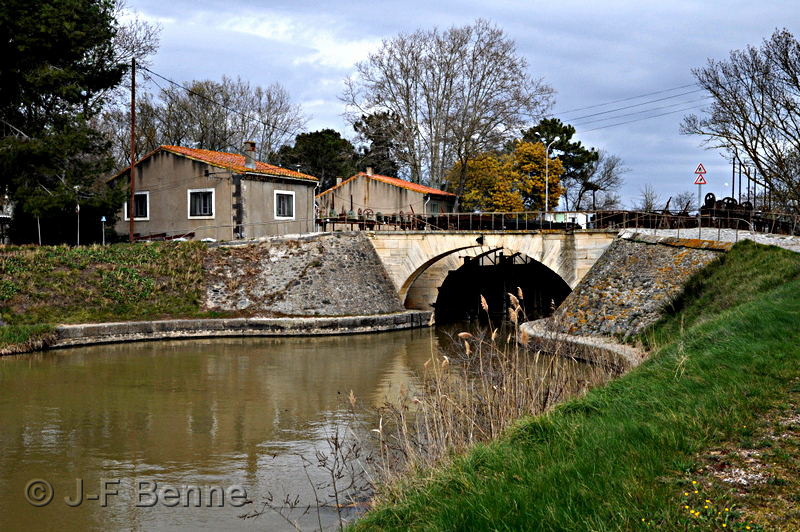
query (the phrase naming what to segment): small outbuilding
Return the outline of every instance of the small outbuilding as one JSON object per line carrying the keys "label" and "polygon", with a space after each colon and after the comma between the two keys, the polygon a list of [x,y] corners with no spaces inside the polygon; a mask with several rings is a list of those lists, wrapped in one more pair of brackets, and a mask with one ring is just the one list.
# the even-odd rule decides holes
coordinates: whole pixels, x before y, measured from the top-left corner
{"label": "small outbuilding", "polygon": [[[314,231],[314,194],[319,180],[312,176],[255,160],[255,142],[246,142],[242,154],[231,153],[175,146],[163,145],[148,154],[136,163],[134,210],[135,236],[140,239],[183,238],[229,240]],[[126,201],[115,228],[119,234],[129,233],[128,205]],[[111,183],[123,180],[126,189],[129,179],[129,168],[110,179]]]}
{"label": "small outbuilding", "polygon": [[334,218],[339,217],[351,218],[363,214],[386,218],[400,217],[408,215],[422,217],[451,212],[456,198],[455,194],[394,177],[373,174],[371,167],[365,172],[361,172],[345,180],[317,195],[317,201],[320,217]]}

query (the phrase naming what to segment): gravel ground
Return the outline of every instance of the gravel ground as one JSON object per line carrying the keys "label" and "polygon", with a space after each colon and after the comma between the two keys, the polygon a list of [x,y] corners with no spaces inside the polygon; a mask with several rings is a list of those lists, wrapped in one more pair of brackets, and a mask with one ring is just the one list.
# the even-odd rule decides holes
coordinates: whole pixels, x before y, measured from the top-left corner
{"label": "gravel ground", "polygon": [[637,233],[651,235],[676,237],[683,238],[698,238],[704,240],[712,240],[726,242],[736,242],[737,240],[748,239],[762,244],[779,246],[800,253],[800,237],[775,234],[760,233],[740,230],[738,232],[732,229],[725,229],[703,228],[700,234],[697,228],[692,229],[683,229],[679,231],[675,229],[630,229],[624,230],[620,235]]}

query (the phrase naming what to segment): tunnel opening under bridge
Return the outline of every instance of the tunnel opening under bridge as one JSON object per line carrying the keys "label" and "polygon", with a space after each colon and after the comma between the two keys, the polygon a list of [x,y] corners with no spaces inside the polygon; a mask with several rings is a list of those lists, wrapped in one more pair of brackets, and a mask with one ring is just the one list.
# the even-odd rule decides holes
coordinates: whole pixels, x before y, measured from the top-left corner
{"label": "tunnel opening under bridge", "polygon": [[[549,316],[571,292],[569,285],[555,272],[540,262],[519,253],[509,253],[501,249],[494,249],[478,255],[461,257],[463,264],[459,267],[449,271],[438,289],[438,295],[434,304],[436,323],[443,323],[490,318],[494,321],[507,317],[509,302],[509,293],[516,295],[521,291],[526,321]],[[485,298],[489,308],[489,316],[481,310],[481,295]]]}

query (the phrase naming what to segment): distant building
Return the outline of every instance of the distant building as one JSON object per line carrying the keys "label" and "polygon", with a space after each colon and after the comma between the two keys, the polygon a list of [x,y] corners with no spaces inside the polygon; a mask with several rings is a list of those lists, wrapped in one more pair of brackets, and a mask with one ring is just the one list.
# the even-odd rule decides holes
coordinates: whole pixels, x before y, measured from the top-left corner
{"label": "distant building", "polygon": [[397,178],[375,174],[368,167],[367,172],[360,172],[316,196],[320,217],[333,217],[352,213],[359,214],[366,211],[373,215],[396,216],[401,214],[405,215],[428,216],[452,211],[456,195],[451,193]]}
{"label": "distant building", "polygon": [[[258,161],[255,157],[255,143],[249,142],[244,144],[244,155],[175,146],[161,146],[137,162],[134,207],[135,232],[139,238],[183,238],[227,240],[314,231],[314,193],[319,181],[315,177]],[[129,230],[127,201],[114,228],[119,234],[127,234]],[[129,168],[111,178],[110,182],[121,182],[127,190]]]}

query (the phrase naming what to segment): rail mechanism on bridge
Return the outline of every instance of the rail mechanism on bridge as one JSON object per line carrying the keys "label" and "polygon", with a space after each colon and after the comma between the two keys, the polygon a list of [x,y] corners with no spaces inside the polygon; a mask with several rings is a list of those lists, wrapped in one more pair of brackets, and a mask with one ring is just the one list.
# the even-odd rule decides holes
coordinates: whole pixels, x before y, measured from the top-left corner
{"label": "rail mechanism on bridge", "polygon": [[485,296],[493,320],[503,318],[506,314],[509,302],[508,293],[518,294],[518,288],[523,294],[522,301],[527,320],[548,316],[563,301],[570,292],[570,287],[554,272],[539,262],[519,253],[507,254],[500,248],[495,248],[476,256],[463,256],[463,266],[450,272],[442,284],[434,307],[437,323],[482,319],[486,317],[482,311],[480,297]]}

